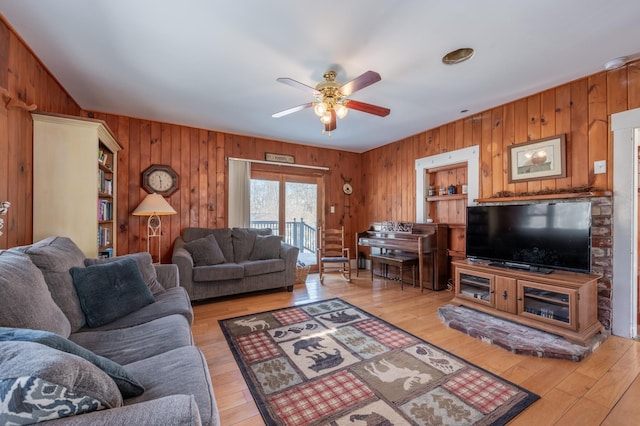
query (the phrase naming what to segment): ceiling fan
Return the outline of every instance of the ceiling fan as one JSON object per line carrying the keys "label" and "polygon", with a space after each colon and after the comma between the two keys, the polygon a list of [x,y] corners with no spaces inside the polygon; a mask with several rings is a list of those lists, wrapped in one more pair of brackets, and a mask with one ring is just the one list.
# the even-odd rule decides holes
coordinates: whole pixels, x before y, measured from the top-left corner
{"label": "ceiling fan", "polygon": [[381,80],[381,76],[377,72],[369,71],[344,84],[335,81],[336,71],[330,70],[323,74],[324,81],[319,83],[314,88],[290,78],[278,78],[277,81],[310,93],[314,96],[316,100],[281,111],[272,115],[276,119],[307,108],[313,107],[316,114],[324,125],[323,133],[337,129],[336,118],[343,118],[347,115],[349,108],[367,113],[384,117],[390,113],[390,109],[375,105],[348,99],[351,94]]}

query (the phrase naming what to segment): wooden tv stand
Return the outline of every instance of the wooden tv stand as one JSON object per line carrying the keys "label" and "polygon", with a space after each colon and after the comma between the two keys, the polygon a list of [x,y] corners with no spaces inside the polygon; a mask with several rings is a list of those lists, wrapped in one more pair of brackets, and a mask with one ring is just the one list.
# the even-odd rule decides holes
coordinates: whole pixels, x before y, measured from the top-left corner
{"label": "wooden tv stand", "polygon": [[554,271],[548,274],[539,274],[526,271],[489,266],[488,264],[467,260],[452,262],[455,272],[455,296],[450,303],[465,306],[515,322],[561,336],[579,345],[588,345],[595,334],[605,330],[597,318],[597,282],[600,275],[560,271]]}

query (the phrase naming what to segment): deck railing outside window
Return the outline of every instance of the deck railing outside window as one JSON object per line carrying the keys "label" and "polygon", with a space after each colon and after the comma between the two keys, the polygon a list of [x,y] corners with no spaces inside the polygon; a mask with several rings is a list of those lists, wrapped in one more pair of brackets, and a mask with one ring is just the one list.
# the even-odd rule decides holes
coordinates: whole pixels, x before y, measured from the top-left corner
{"label": "deck railing outside window", "polygon": [[308,225],[303,219],[297,220],[295,219],[291,222],[286,222],[285,225],[286,228],[284,233],[281,233],[277,221],[250,221],[250,227],[259,229],[270,228],[273,235],[285,235],[284,241],[289,244],[296,246],[300,249],[300,253],[315,253],[317,246],[317,229]]}

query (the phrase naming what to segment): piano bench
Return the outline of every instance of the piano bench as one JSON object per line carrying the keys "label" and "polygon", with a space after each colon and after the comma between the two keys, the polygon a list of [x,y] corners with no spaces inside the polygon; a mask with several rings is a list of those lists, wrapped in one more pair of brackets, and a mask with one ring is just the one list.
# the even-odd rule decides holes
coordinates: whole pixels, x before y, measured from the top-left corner
{"label": "piano bench", "polygon": [[383,276],[385,280],[388,278],[388,266],[394,266],[399,268],[399,279],[401,286],[401,290],[403,290],[403,271],[405,267],[412,267],[413,286],[415,287],[416,281],[416,267],[418,264],[418,257],[409,255],[388,253],[386,254],[370,254],[371,264],[371,277],[372,283],[374,276],[374,265],[376,261],[383,266]]}

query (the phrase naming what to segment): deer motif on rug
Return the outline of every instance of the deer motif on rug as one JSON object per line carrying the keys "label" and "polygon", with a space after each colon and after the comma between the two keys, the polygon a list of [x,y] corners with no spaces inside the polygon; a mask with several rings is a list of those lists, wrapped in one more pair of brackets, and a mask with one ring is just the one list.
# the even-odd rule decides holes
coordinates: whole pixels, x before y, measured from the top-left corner
{"label": "deer motif on rug", "polygon": [[383,371],[378,368],[375,363],[365,366],[365,370],[383,382],[387,383],[391,383],[397,380],[405,379],[403,385],[403,389],[408,392],[414,384],[424,384],[429,382],[432,378],[431,374],[421,373],[417,370],[413,370],[405,367],[398,367],[389,361],[382,359],[379,364],[387,369]]}
{"label": "deer motif on rug", "polygon": [[259,327],[263,330],[271,327],[266,321],[256,319],[256,317],[248,319],[242,319],[234,321],[234,324],[250,328],[250,331],[256,331]]}

